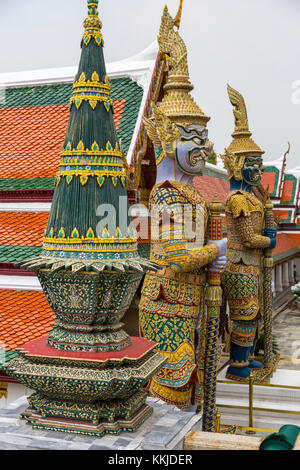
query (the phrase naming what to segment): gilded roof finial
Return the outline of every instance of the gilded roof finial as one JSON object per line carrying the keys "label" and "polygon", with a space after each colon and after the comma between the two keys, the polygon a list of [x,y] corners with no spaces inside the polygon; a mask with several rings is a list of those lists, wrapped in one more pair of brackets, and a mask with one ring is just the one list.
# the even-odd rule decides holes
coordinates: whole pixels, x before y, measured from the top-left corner
{"label": "gilded roof finial", "polygon": [[180,0],[180,3],[177,15],[176,16],[174,22],[174,24],[179,30],[181,21],[183,6],[183,0]]}

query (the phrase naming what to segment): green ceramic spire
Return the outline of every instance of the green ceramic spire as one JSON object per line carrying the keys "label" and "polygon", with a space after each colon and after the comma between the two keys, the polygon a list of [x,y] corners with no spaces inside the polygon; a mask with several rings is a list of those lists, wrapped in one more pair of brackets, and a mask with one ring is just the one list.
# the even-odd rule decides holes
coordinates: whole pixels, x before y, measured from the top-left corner
{"label": "green ceramic spire", "polygon": [[[36,392],[29,397],[30,406],[22,415],[34,428],[102,437],[105,433],[118,434],[124,430],[134,432],[153,412],[146,402],[146,393],[141,390],[167,359],[155,351],[156,344],[143,338],[132,338],[123,330],[121,321],[130,305],[143,276],[144,268],[155,269],[151,263],[138,258],[136,242],[127,232],[128,221],[125,216],[125,229],[118,226],[112,231],[113,219],[110,210],[119,216],[119,198],[127,200],[126,179],[122,153],[118,146],[113,117],[113,108],[103,55],[103,44],[100,21],[97,12],[98,0],[88,1],[89,12],[82,41],[82,55],[71,98],[69,124],[63,146],[58,177],[41,256],[21,264],[21,266],[35,271],[51,308],[55,313],[55,322],[48,336],[28,343],[7,366],[6,371],[24,385]],[[98,228],[106,208],[109,215],[107,227]]]}
{"label": "green ceramic spire", "polygon": [[114,111],[103,53],[102,24],[98,16],[98,0],[88,0],[88,17],[84,23],[84,32],[81,44],[82,52],[78,72],[74,80],[73,91],[70,103],[70,117],[65,139],[62,149],[58,175],[51,210],[45,235],[41,257],[22,265],[27,268],[51,267],[55,270],[69,267],[75,272],[88,268],[101,271],[107,267],[115,268],[121,271],[132,268],[139,270],[150,267],[149,262],[138,258],[136,241],[133,237],[133,232],[128,215],[128,203],[126,185],[127,174],[124,165],[124,155],[119,146],[113,117]]}

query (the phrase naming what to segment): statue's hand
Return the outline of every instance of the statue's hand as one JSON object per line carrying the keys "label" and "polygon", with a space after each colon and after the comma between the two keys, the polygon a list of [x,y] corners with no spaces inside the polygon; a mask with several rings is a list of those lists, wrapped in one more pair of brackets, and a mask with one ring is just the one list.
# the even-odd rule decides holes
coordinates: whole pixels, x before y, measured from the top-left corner
{"label": "statue's hand", "polygon": [[225,239],[217,240],[209,240],[207,244],[212,243],[218,246],[219,250],[219,257],[223,257],[226,256],[227,248],[227,238],[223,238]]}
{"label": "statue's hand", "polygon": [[277,229],[275,228],[265,228],[264,231],[264,236],[270,238],[270,248],[273,249],[276,247],[276,243]]}
{"label": "statue's hand", "polygon": [[275,228],[265,228],[264,231],[264,236],[269,237],[271,240],[272,238],[276,239],[277,233],[277,229]]}
{"label": "statue's hand", "polygon": [[209,265],[209,271],[214,272],[222,273],[225,269],[227,259],[226,256],[220,256],[213,262]]}

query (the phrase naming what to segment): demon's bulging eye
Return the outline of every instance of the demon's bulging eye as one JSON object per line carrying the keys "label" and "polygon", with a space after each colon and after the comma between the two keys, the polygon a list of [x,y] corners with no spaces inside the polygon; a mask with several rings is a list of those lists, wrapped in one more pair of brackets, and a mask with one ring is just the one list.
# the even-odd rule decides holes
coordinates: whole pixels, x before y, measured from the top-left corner
{"label": "demon's bulging eye", "polygon": [[183,137],[181,139],[182,142],[189,142],[193,144],[194,144],[199,147],[200,146],[204,146],[207,140],[206,138],[203,138],[197,135],[189,138]]}
{"label": "demon's bulging eye", "polygon": [[205,141],[206,140],[202,140],[200,137],[196,136],[198,137],[193,137],[193,139],[192,139],[195,144],[199,146],[200,146],[204,145]]}
{"label": "demon's bulging eye", "polygon": [[253,168],[257,169],[262,167],[262,163],[263,163],[261,158],[253,157],[248,157],[245,162],[245,168]]}

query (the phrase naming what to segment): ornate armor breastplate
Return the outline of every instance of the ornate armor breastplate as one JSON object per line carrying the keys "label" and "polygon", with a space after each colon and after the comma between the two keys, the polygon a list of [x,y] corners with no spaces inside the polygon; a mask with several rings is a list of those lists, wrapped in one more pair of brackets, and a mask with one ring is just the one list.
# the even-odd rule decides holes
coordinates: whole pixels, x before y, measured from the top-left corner
{"label": "ornate armor breastplate", "polygon": [[[198,191],[192,186],[177,182],[171,182],[167,181],[154,187],[150,199],[152,214],[152,229],[151,256],[151,260],[163,267],[168,267],[169,265],[162,243],[162,239],[168,236],[172,237],[175,233],[172,233],[172,226],[174,223],[182,226],[182,234],[181,239],[185,242],[185,246],[190,250],[198,250],[203,247],[206,241],[205,237],[208,218],[208,213],[207,204]],[[170,226],[167,224],[163,225],[163,214],[166,214],[170,222]],[[170,234],[163,233],[170,228]],[[201,268],[198,273],[201,274],[203,270]],[[175,237],[178,238],[178,233]]]}
{"label": "ornate armor breastplate", "polygon": [[[227,260],[235,264],[242,262],[247,265],[260,266],[263,252],[262,248],[247,248],[242,238],[237,221],[237,218],[243,216],[247,218],[249,227],[252,225],[253,229],[255,235],[262,235],[264,226],[264,209],[263,205],[253,194],[242,191],[234,191],[228,195],[226,203],[226,210],[227,232],[228,241],[227,256]],[[232,196],[235,196],[233,201]]]}

